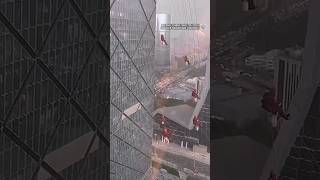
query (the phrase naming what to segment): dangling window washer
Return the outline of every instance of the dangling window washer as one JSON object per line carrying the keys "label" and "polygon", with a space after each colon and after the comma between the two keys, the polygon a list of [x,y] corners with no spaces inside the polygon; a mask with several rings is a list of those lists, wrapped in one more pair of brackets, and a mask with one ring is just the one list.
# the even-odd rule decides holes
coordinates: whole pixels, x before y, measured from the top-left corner
{"label": "dangling window washer", "polygon": [[167,46],[168,45],[163,34],[161,34],[160,39],[162,44],[165,44]]}
{"label": "dangling window washer", "polygon": [[281,103],[276,100],[274,90],[273,90],[266,92],[263,96],[262,101],[261,99],[262,106],[265,110],[275,115],[279,114],[279,116],[287,120],[289,120],[290,115],[289,113],[285,113],[282,107]]}
{"label": "dangling window washer", "polygon": [[169,137],[171,134],[171,130],[167,128],[164,128],[162,132],[163,142],[167,143],[171,142],[169,141]]}
{"label": "dangling window washer", "polygon": [[184,56],[184,60],[186,65],[190,65],[190,62],[187,56]]}
{"label": "dangling window washer", "polygon": [[274,172],[272,171],[271,170],[270,175],[268,179],[269,180],[278,180],[278,178]]}
{"label": "dangling window washer", "polygon": [[163,114],[160,119],[161,125],[165,125],[167,119],[166,118]]}
{"label": "dangling window washer", "polygon": [[256,9],[255,3],[254,0],[241,0],[242,2],[242,9],[243,11],[247,11]]}
{"label": "dangling window washer", "polygon": [[193,119],[193,123],[196,130],[197,131],[198,131],[201,125],[201,122],[199,118],[195,116]]}
{"label": "dangling window washer", "polygon": [[197,94],[196,90],[193,90],[192,93],[192,97],[196,99],[200,99],[199,95]]}

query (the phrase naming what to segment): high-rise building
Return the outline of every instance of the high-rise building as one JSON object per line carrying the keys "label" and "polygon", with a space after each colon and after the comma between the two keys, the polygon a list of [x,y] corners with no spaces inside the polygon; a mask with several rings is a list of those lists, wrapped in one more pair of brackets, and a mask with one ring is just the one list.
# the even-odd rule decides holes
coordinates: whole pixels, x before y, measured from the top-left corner
{"label": "high-rise building", "polygon": [[111,85],[110,120],[110,137],[111,141],[110,154],[110,179],[115,180],[119,179],[130,180],[139,180],[143,177],[148,180],[146,173],[151,166],[151,161],[153,126],[153,120],[152,116],[154,92],[154,72],[153,68],[154,60],[155,34],[155,22],[156,18],[155,7],[155,1],[151,0],[116,0],[111,3],[110,16],[111,14],[111,32],[110,36],[111,40],[110,52],[111,54],[110,81]]}
{"label": "high-rise building", "polygon": [[109,179],[108,169],[109,165],[109,133],[106,133],[109,128],[108,108],[109,84],[109,70],[107,62],[109,62],[109,15],[109,4],[102,0],[95,0],[95,4],[88,0],[67,1],[59,0],[32,1],[27,0],[5,0],[0,2],[0,118],[1,122],[0,145],[0,180],[18,180],[46,180],[50,179],[71,180],[102,180]]}

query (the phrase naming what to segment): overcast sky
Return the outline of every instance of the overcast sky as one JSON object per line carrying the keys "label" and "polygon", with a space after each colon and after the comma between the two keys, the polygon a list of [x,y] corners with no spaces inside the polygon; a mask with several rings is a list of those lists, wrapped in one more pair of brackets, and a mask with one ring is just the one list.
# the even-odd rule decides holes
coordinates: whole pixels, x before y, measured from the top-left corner
{"label": "overcast sky", "polygon": [[[188,44],[192,46],[196,45],[202,48],[207,48],[209,44],[210,34],[210,0],[157,0],[157,13],[165,13],[171,15],[171,23],[175,23],[198,24],[205,24],[205,28],[204,33],[200,33],[197,35],[193,35],[194,31],[187,31],[189,32],[181,31],[171,31],[170,35],[171,37],[171,45],[174,45],[177,51],[186,51],[186,44]],[[194,40],[195,37],[200,40]]]}

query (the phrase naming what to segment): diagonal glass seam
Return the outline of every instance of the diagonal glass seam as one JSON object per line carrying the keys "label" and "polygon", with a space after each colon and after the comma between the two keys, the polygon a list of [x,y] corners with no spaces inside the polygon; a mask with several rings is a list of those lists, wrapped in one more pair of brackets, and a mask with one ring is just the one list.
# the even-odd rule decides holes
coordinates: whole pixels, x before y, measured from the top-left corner
{"label": "diagonal glass seam", "polygon": [[[97,36],[97,35],[91,27],[89,23],[83,14],[83,12],[82,11],[74,0],[68,0],[69,4],[71,5],[73,10],[75,10],[75,11],[79,17],[82,23],[86,27],[88,31],[95,40]],[[103,46],[99,40],[95,41],[97,42],[99,47],[100,47],[106,58],[110,60],[110,57],[108,52]],[[107,16],[106,18],[107,20],[109,16]]]}
{"label": "diagonal glass seam", "polygon": [[[151,55],[151,51],[152,53],[155,49],[155,43],[152,47],[151,49],[150,47],[150,50],[147,56],[149,59]],[[155,93],[156,92],[152,93],[155,94]]]}
{"label": "diagonal glass seam", "polygon": [[[29,54],[31,57],[36,58],[36,54],[33,49],[28,43],[13,26],[4,15],[0,11],[0,20],[6,27],[11,33],[20,43],[23,47]],[[6,134],[11,140],[12,140],[21,148],[27,153],[34,158],[38,157],[33,155],[35,155],[35,154],[32,150],[17,137],[11,131],[4,126],[2,126],[2,130],[4,131],[7,129]],[[56,174],[55,173],[50,166],[46,166],[46,168],[45,168],[51,175],[55,176],[59,179],[64,179]],[[46,163],[43,164],[46,165]]]}
{"label": "diagonal glass seam", "polygon": [[[151,29],[150,23],[149,25],[151,18],[152,20],[153,12],[152,14],[149,20],[147,18],[147,24],[144,29],[142,34],[141,37],[140,37],[136,47],[131,58],[133,58],[135,55],[137,51],[137,49],[138,49],[142,39],[144,36],[148,26],[149,26],[150,29],[153,34],[152,27]],[[156,7],[155,9],[154,7],[153,13],[154,12],[155,12]],[[114,34],[117,38],[118,36],[114,33]],[[154,38],[155,38],[154,34],[153,33]],[[116,39],[119,39],[120,42],[120,39],[118,38]],[[130,57],[129,53],[128,56]]]}
{"label": "diagonal glass seam", "polygon": [[76,91],[77,88],[84,72],[86,68],[93,53],[95,49],[96,45],[96,43],[93,43],[93,45],[90,50],[89,53],[86,58],[85,62],[82,66],[79,74],[74,84],[74,87],[71,93],[71,96],[73,96],[75,91]]}
{"label": "diagonal glass seam", "polygon": [[[153,51],[155,47],[155,45],[153,45],[150,50],[147,57],[150,58],[151,54],[152,50]],[[151,79],[151,76],[150,77]]]}
{"label": "diagonal glass seam", "polygon": [[110,66],[110,68],[120,80],[130,92],[141,105],[147,112],[148,115],[153,119],[152,113],[149,112],[147,108],[146,108],[135,94],[128,86],[116,71]]}
{"label": "diagonal glass seam", "polygon": [[30,55],[32,58],[36,58],[37,56],[35,52],[31,46],[29,44],[21,35],[10,22],[3,14],[4,13],[0,12],[0,20],[10,32],[18,41]]}
{"label": "diagonal glass seam", "polygon": [[[120,76],[112,67],[113,66],[109,65],[110,68],[121,81],[126,87],[129,91],[136,99],[141,105],[145,110],[147,113],[151,118],[152,120],[153,118],[152,113],[149,112],[147,108],[146,108],[135,94],[128,86]],[[100,59],[99,62],[101,62]]]}
{"label": "diagonal glass seam", "polygon": [[139,78],[137,76],[136,80],[132,86],[135,87],[136,87],[139,81]]}
{"label": "diagonal glass seam", "polygon": [[[74,9],[79,17],[82,23],[86,27],[88,31],[95,40],[97,36],[93,29],[92,29],[90,25],[84,16],[83,13],[79,7],[75,2],[74,0],[70,0],[68,1],[72,7],[72,9]],[[101,49],[106,58],[110,60],[109,52],[105,49],[99,40],[97,40],[98,45]],[[105,17],[107,18],[110,16]]]}
{"label": "diagonal glass seam", "polygon": [[[29,149],[28,145],[23,142],[16,134],[6,127],[4,127],[6,126],[2,127],[2,130],[5,135],[10,138],[11,142],[12,141],[25,152],[34,160],[37,162],[39,162],[40,158],[39,155],[30,148]],[[41,165],[46,171],[54,177],[60,180],[64,180],[64,178],[50,166],[47,162],[42,162]]]}
{"label": "diagonal glass seam", "polygon": [[[143,38],[148,27],[148,22],[147,25],[146,25],[140,38],[139,39],[138,44],[137,42],[137,46],[136,46],[131,58],[135,58],[134,57],[138,49]],[[117,36],[116,33],[115,36]]]}
{"label": "diagonal glass seam", "polygon": [[114,53],[112,53],[110,58],[112,59],[116,51],[120,44],[118,40],[117,42],[118,42],[113,52]]}
{"label": "diagonal glass seam", "polygon": [[[121,114],[123,115],[127,118],[137,127],[146,135],[150,138],[153,138],[140,126],[130,117],[124,113]],[[117,105],[112,102],[110,102],[117,110],[118,108],[118,111],[122,112],[122,111]]]}
{"label": "diagonal glass seam", "polygon": [[118,139],[134,149],[139,152],[143,155],[149,159],[152,159],[152,157],[144,152],[140,150],[140,149],[129,143],[122,138],[115,134],[116,133],[111,133],[112,135]]}
{"label": "diagonal glass seam", "polygon": [[[104,27],[109,27],[104,25],[109,25],[110,21],[110,15],[109,13],[105,13],[105,17],[103,18],[103,22],[101,26],[102,27],[97,28],[99,29],[97,33],[97,39],[99,39],[102,31],[103,31]],[[109,12],[111,12],[108,10],[110,9],[106,7],[104,10],[104,11]]]}
{"label": "diagonal glass seam", "polygon": [[151,94],[152,94],[154,95],[153,90],[152,92],[152,88],[149,87],[145,79],[144,78],[136,65],[133,60],[132,57],[131,58],[128,52],[121,41],[120,40],[119,38],[115,33],[112,27],[110,27],[111,31],[115,34],[116,39],[117,39],[124,50],[124,51],[127,55],[131,62],[134,66],[137,71],[148,88],[150,90]]}
{"label": "diagonal glass seam", "polygon": [[117,0],[114,0],[110,6],[110,8],[111,10],[113,6]]}
{"label": "diagonal glass seam", "polygon": [[[148,18],[145,10],[141,1],[142,0],[139,0],[139,3],[142,9],[147,22],[147,23],[151,29],[152,29],[152,28],[149,21],[151,20],[153,13],[152,13],[150,17]],[[155,11],[156,7],[153,9],[153,12]],[[152,33],[155,38],[155,35],[153,33],[152,31]]]}
{"label": "diagonal glass seam", "polygon": [[116,92],[115,90],[115,94],[113,94],[113,99],[112,97],[111,102],[115,101],[116,96],[120,93],[119,90],[121,86],[118,86]]}
{"label": "diagonal glass seam", "polygon": [[[18,32],[1,12],[0,13],[0,20],[21,44],[34,59],[37,55],[33,49]],[[35,60],[40,67],[60,90],[64,96],[69,97],[71,97],[69,93],[61,83],[57,79],[43,62],[39,59]],[[90,118],[87,115],[81,108],[77,102],[71,98],[71,102],[72,104],[76,109],[84,118],[92,129],[97,129],[97,133],[100,139],[108,146],[110,146],[110,144],[106,138],[103,135],[97,128]],[[45,166],[47,164],[43,162]],[[49,168],[45,168],[46,170]]]}
{"label": "diagonal glass seam", "polygon": [[152,31],[154,31],[152,27],[151,26],[150,22],[153,16],[156,12],[156,7],[154,8],[149,20],[148,19],[148,23],[149,25],[151,30],[154,37],[155,39],[155,32]]}
{"label": "diagonal glass seam", "polygon": [[28,80],[29,80],[30,77],[32,72],[33,72],[34,68],[36,64],[35,61],[34,61],[31,68],[29,70],[23,81],[23,82],[16,95],[14,100],[9,109],[8,113],[7,113],[3,122],[3,126],[6,126],[9,121],[9,119],[15,106],[23,91],[24,90]]}
{"label": "diagonal glass seam", "polygon": [[104,137],[100,131],[97,126],[90,118],[87,114],[81,107],[79,103],[74,100],[74,99],[63,85],[57,78],[48,68],[40,59],[37,59],[37,63],[41,68],[54,83],[57,87],[62,93],[65,97],[70,99],[70,102],[73,106],[78,112],[87,122],[87,123],[91,128],[93,131],[97,130],[97,132],[102,141],[108,146],[110,146],[110,144],[108,140]]}
{"label": "diagonal glass seam", "polygon": [[[78,5],[73,1],[75,0],[69,0],[69,2],[74,10],[75,10],[79,17],[81,21],[86,27],[89,32],[94,38],[96,37],[96,33],[95,33],[86,19],[83,14],[81,10]],[[103,46],[99,40],[97,40],[98,45],[101,49],[106,58],[110,60],[110,57],[108,52]],[[107,18],[109,17],[108,15]]]}
{"label": "diagonal glass seam", "polygon": [[[113,134],[117,133],[121,128],[120,126],[119,128],[117,127],[118,129],[115,129]],[[119,117],[118,121],[121,121],[121,117],[122,119],[121,115],[122,115],[121,111],[118,111],[120,116]],[[117,123],[117,126],[118,126],[119,123]],[[111,133],[110,132],[110,134],[111,134]]]}
{"label": "diagonal glass seam", "polygon": [[140,172],[142,171],[136,169],[123,164],[119,162],[117,162],[113,160],[110,159],[110,161],[114,163],[129,169],[137,172],[141,174],[144,174],[144,172]]}
{"label": "diagonal glass seam", "polygon": [[[111,59],[112,59],[115,53],[119,46],[119,41],[117,45],[118,46],[116,46],[114,51],[111,57]],[[115,92],[117,93],[119,88],[121,87],[119,86],[118,86]],[[114,97],[110,100],[113,101],[115,100],[113,99],[117,96],[112,96]],[[98,58],[97,60],[99,61]],[[110,64],[110,66],[111,66],[111,65]]]}
{"label": "diagonal glass seam", "polygon": [[155,45],[153,45],[150,49],[148,53],[147,58],[150,58],[151,53],[154,49],[155,51]]}
{"label": "diagonal glass seam", "polygon": [[[73,95],[76,90],[76,88],[77,88],[83,74],[90,60],[93,53],[96,48],[97,44],[95,42],[91,49],[87,57],[85,62],[82,67],[79,75],[76,81],[75,86],[71,93],[72,98],[73,96]],[[100,37],[106,24],[108,24],[105,22],[107,22],[105,18],[104,22],[99,30],[97,37],[92,41],[97,41]]]}
{"label": "diagonal glass seam", "polygon": [[[101,124],[103,120],[106,116],[108,114],[110,114],[110,110],[109,107],[107,108],[104,107],[103,109],[107,109],[108,110],[104,110],[103,115],[102,114],[101,118],[97,118],[100,119],[96,121],[100,123],[97,125],[102,126]],[[103,104],[106,106],[109,105],[109,102],[107,102]]]}
{"label": "diagonal glass seam", "polygon": [[87,29],[87,30],[91,35],[94,39],[95,39],[97,35],[96,34],[89,23],[86,19],[84,15],[84,14],[81,9],[78,5],[74,0],[68,0],[68,1],[72,8],[76,13],[80,19],[82,23]]}
{"label": "diagonal glass seam", "polygon": [[81,178],[82,173],[81,173],[84,167],[85,168],[86,168],[88,163],[88,159],[87,159],[93,144],[96,138],[96,133],[94,133],[93,137],[91,139],[90,144],[89,142],[88,147],[85,153],[85,156],[83,158],[85,161],[85,163],[81,165],[80,166],[80,167],[77,174],[75,176],[77,177],[74,179],[79,179],[80,176]]}
{"label": "diagonal glass seam", "polygon": [[51,32],[55,26],[58,19],[61,13],[63,8],[65,7],[66,1],[63,1],[63,2],[58,11],[53,21],[53,22],[50,27],[46,34],[41,46],[41,47],[38,48],[36,52],[37,56],[38,57],[42,52],[44,48],[51,33]]}
{"label": "diagonal glass seam", "polygon": [[[152,50],[154,49],[152,47],[147,57],[150,58]],[[144,64],[144,66],[141,66],[141,72],[144,72],[144,69],[145,65],[147,64]],[[146,78],[149,79],[149,82],[152,77],[153,73],[150,74],[152,75]],[[148,65],[150,65],[149,63]]]}
{"label": "diagonal glass seam", "polygon": [[[56,133],[56,132],[59,127],[63,122],[63,120],[64,114],[66,110],[64,107],[64,110],[60,116],[60,118],[58,122],[52,132],[49,139],[49,142],[46,147],[44,152],[41,157],[42,160],[46,154],[49,148],[55,137]],[[72,98],[78,86],[78,84],[80,80],[85,68],[87,63],[86,63],[83,66],[83,67],[80,74],[79,75],[74,88],[71,93],[71,96]],[[96,46],[96,44],[94,44],[90,51],[88,57],[87,55],[86,62],[87,62],[88,62]],[[102,27],[101,27],[99,34],[101,33],[104,27]],[[68,102],[70,101],[66,102],[66,106],[70,103]],[[35,172],[36,174],[38,170],[36,170]],[[104,24],[102,25],[104,26]],[[34,175],[36,175],[35,173]],[[68,101],[68,98],[67,99]]]}
{"label": "diagonal glass seam", "polygon": [[[68,108],[63,108],[63,111],[59,119],[54,127],[54,128],[50,134],[50,137],[48,138],[48,142],[44,150],[43,154],[40,155],[40,158],[39,165],[35,171],[34,172],[31,178],[31,180],[34,180],[40,169],[41,165],[41,163],[44,159],[47,154],[48,151],[54,141],[56,133],[61,124],[64,122],[63,119],[65,113],[67,109]],[[67,98],[67,102],[64,105],[65,107],[69,105],[67,104],[70,104]]]}

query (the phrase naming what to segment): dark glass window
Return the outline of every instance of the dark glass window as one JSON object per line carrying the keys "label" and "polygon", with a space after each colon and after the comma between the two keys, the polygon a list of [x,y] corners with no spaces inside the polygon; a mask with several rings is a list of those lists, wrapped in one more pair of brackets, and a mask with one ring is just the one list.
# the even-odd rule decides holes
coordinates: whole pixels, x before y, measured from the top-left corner
{"label": "dark glass window", "polygon": [[20,63],[15,63],[14,66],[14,79],[13,81],[14,85],[14,89],[18,89],[20,85],[20,76],[19,78],[20,74]]}
{"label": "dark glass window", "polygon": [[13,16],[13,3],[11,2],[9,2],[5,5],[7,5],[6,9],[6,13],[7,17],[11,23],[12,22],[14,21]]}
{"label": "dark glass window", "polygon": [[[36,7],[37,11],[37,24],[42,24],[43,22],[43,2],[45,1],[41,0],[38,0],[37,3],[37,9]],[[35,1],[37,0],[32,0]]]}
{"label": "dark glass window", "polygon": [[57,22],[57,27],[56,42],[57,44],[56,45],[57,47],[61,47],[62,43],[62,35],[61,37],[62,33],[62,24],[59,20],[59,22]]}
{"label": "dark glass window", "polygon": [[36,9],[38,9],[34,7],[36,7],[36,0],[29,1],[30,3],[29,2],[30,8],[30,12],[29,10],[30,16],[29,15],[30,20],[30,24],[31,26],[35,26],[36,22]]}
{"label": "dark glass window", "polygon": [[[0,117],[3,118],[4,118],[4,108],[5,100],[4,96],[0,94]],[[0,149],[2,147],[0,142]],[[1,136],[0,139],[1,141]]]}
{"label": "dark glass window", "polygon": [[[33,113],[29,113],[27,116],[26,121],[26,127],[27,125],[26,133],[26,137],[25,135],[24,139],[30,139],[32,137],[33,129],[33,125],[32,127],[33,123]],[[30,142],[29,140],[29,142],[28,145]]]}
{"label": "dark glass window", "polygon": [[11,163],[10,154],[10,150],[6,150],[4,153],[4,161],[5,163],[3,169],[4,167],[3,171],[4,169],[3,173],[3,177],[8,177],[10,174],[10,161]]}
{"label": "dark glass window", "polygon": [[27,95],[28,99],[27,97],[28,105],[28,112],[31,112],[33,110],[33,106],[34,102],[33,104],[34,98],[34,87],[32,86],[31,85],[28,89],[28,97]]}
{"label": "dark glass window", "polygon": [[41,26],[37,27],[37,34],[36,32],[37,36],[37,41],[36,39],[37,44],[37,48],[40,48],[42,45],[42,38],[43,28],[44,27]]}
{"label": "dark glass window", "polygon": [[35,47],[36,46],[35,42],[36,44],[36,33],[35,35],[36,31],[35,33],[35,28],[30,28],[29,35],[29,42],[32,47]]}
{"label": "dark glass window", "polygon": [[5,76],[4,67],[1,67],[0,65],[0,95],[3,95],[4,93],[4,84]]}
{"label": "dark glass window", "polygon": [[40,106],[40,101],[42,92],[41,91],[40,85],[38,82],[35,86],[35,107],[37,110]]}
{"label": "dark glass window", "polygon": [[12,49],[12,44],[13,46],[12,37],[9,35],[6,36],[5,49],[5,64],[8,64],[12,62],[12,52],[13,54]]}
{"label": "dark glass window", "polygon": [[16,1],[15,4],[15,14],[14,12],[15,18],[14,23],[16,28],[20,29],[21,27],[21,1]]}
{"label": "dark glass window", "polygon": [[13,65],[11,64],[7,66],[6,67],[6,75],[5,73],[6,81],[6,90],[8,91],[12,91],[13,89],[13,85],[12,87],[13,83]]}
{"label": "dark glass window", "polygon": [[48,1],[43,1],[44,5],[43,6],[44,19],[44,23],[49,23],[50,12],[51,8],[50,4],[50,0],[46,0]]}
{"label": "dark glass window", "polygon": [[22,2],[22,27],[24,28],[28,27],[30,18],[29,17],[29,7],[28,2],[30,2],[25,0],[23,1]]}
{"label": "dark glass window", "polygon": [[[67,20],[66,19],[63,23],[63,29],[62,33],[63,41],[64,46],[67,46],[68,40],[68,27],[69,25]],[[69,8],[64,8],[67,9]]]}
{"label": "dark glass window", "polygon": [[42,84],[41,95],[41,105],[44,106],[48,103],[47,99],[48,81],[44,81]]}

